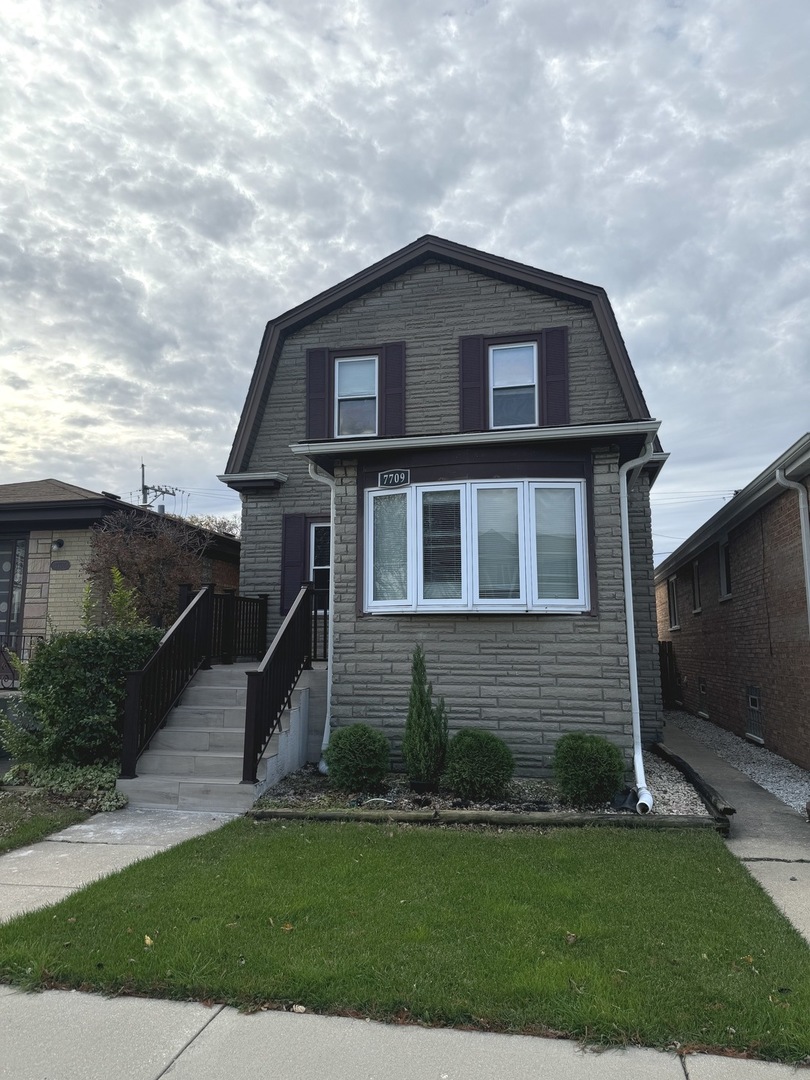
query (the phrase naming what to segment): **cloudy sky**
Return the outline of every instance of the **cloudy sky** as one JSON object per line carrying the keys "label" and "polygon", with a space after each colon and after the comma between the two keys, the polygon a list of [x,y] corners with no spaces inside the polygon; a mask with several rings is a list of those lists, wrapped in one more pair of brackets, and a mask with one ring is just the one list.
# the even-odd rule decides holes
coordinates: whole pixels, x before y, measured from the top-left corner
{"label": "cloudy sky", "polygon": [[266,321],[427,232],[606,287],[670,461],[654,489],[654,550],[662,557],[810,427],[810,221],[810,4],[805,0],[216,0],[4,0],[0,14],[0,368],[1,482],[52,477],[137,498],[142,459],[150,482],[183,490],[166,509],[224,513],[237,508],[237,498],[219,484]]}

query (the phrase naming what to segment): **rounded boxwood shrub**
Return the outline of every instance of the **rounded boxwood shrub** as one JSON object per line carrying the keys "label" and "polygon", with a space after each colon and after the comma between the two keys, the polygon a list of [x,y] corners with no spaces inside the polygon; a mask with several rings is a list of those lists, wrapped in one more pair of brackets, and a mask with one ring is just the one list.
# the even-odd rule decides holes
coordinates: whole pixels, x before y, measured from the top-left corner
{"label": "rounded boxwood shrub", "polygon": [[451,740],[448,748],[445,781],[455,794],[462,798],[479,801],[500,798],[503,794],[514,772],[514,761],[510,750],[502,740],[490,732],[478,729],[462,729]]}
{"label": "rounded boxwood shrub", "polygon": [[330,785],[341,790],[353,792],[371,792],[379,790],[390,768],[390,755],[389,746],[385,736],[367,725],[360,723],[336,729],[332,734],[324,756],[327,764]]}
{"label": "rounded boxwood shrub", "polygon": [[560,738],[556,744],[552,766],[561,793],[572,805],[586,807],[604,804],[624,785],[624,760],[618,748],[602,736],[571,733]]}

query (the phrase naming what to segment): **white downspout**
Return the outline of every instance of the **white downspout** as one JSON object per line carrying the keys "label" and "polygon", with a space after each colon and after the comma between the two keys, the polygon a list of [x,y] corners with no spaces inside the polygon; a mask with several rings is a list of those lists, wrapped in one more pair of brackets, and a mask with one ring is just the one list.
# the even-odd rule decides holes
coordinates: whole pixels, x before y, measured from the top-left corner
{"label": "white downspout", "polygon": [[331,727],[331,700],[333,669],[334,619],[335,557],[335,479],[314,463],[309,462],[309,475],[315,480],[327,485],[330,489],[330,569],[328,611],[327,662],[326,712],[320,759],[318,767],[320,772],[325,775],[328,770],[324,755],[330,739]]}
{"label": "white downspout", "polygon": [[803,558],[808,626],[810,632],[810,521],[808,517],[808,496],[807,491],[803,484],[787,479],[783,469],[778,468],[775,474],[777,482],[784,487],[795,489],[799,493],[801,531]]}
{"label": "white downspout", "polygon": [[634,612],[628,501],[628,473],[633,469],[643,466],[652,455],[654,433],[649,433],[642,455],[623,464],[619,471],[622,560],[630,688],[635,780],[638,800],[635,811],[640,814],[646,814],[653,808],[653,797],[646,784],[642,753],[637,659]]}

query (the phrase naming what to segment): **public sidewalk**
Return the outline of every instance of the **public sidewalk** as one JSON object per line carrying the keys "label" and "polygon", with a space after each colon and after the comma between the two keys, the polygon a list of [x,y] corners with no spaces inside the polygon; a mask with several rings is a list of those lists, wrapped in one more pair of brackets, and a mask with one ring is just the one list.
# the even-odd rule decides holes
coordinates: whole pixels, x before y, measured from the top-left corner
{"label": "public sidewalk", "polygon": [[[705,1055],[685,1056],[648,1049],[584,1051],[571,1041],[373,1023],[362,1020],[278,1012],[244,1015],[222,1006],[55,991],[31,994],[0,985],[0,1080],[228,1080],[266,1080],[270,1077],[298,1080],[652,1080],[786,1080],[800,1075],[790,1066]],[[92,880],[222,824],[229,815],[128,810],[111,815],[98,815],[35,846],[0,856],[0,920],[55,901]],[[810,828],[800,816],[677,728],[667,727],[664,741],[734,805],[729,845],[806,937],[810,937]]]}

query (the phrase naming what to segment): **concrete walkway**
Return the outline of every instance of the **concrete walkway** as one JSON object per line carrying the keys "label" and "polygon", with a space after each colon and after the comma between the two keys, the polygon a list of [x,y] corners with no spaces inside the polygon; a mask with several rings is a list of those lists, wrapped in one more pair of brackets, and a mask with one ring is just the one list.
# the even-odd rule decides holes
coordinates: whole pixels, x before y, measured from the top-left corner
{"label": "concrete walkway", "polygon": [[663,741],[668,748],[685,760],[737,810],[730,818],[729,850],[738,857],[797,929],[810,943],[810,824],[797,812],[722,759],[713,751],[675,726],[667,725]]}
{"label": "concrete walkway", "polygon": [[[570,1041],[376,1024],[365,1020],[276,1012],[243,1015],[227,1007],[134,998],[108,998],[76,992],[54,991],[31,994],[0,985],[0,1079],[5,1080],[162,1080],[261,1080],[276,1076],[291,1080],[605,1080],[786,1080],[797,1075],[793,1067],[703,1055],[678,1055],[646,1049],[586,1051]],[[228,815],[126,809],[113,815],[98,815],[35,846],[0,856],[0,920],[56,901],[90,881],[224,823]],[[810,938],[810,828],[801,817],[700,744],[674,728],[667,728],[665,742],[737,807],[728,844],[805,936]]]}

